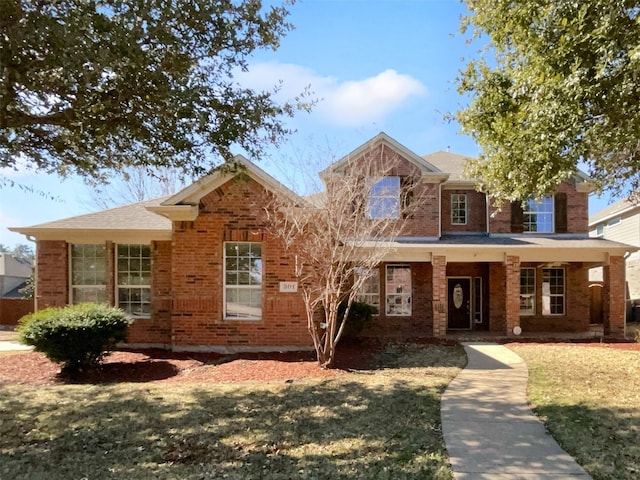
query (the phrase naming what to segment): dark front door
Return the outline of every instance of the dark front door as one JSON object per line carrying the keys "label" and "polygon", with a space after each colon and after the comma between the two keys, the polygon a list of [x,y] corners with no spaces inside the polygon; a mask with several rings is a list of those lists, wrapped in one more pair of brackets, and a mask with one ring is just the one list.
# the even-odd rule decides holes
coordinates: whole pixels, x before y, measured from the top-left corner
{"label": "dark front door", "polygon": [[448,296],[448,329],[464,329],[469,330],[471,327],[471,278],[447,278]]}

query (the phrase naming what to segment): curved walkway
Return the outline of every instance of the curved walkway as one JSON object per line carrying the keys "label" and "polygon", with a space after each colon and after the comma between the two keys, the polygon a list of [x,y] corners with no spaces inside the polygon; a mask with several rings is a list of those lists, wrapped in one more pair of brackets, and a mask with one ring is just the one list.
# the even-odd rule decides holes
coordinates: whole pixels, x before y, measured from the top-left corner
{"label": "curved walkway", "polygon": [[576,479],[588,479],[592,478],[556,442],[547,432],[543,424],[529,409],[526,395],[528,372],[526,365],[520,357],[506,347],[490,343],[463,343],[468,359],[468,364],[450,384],[442,397],[441,411],[443,435],[456,480],[481,479],[509,480]]}

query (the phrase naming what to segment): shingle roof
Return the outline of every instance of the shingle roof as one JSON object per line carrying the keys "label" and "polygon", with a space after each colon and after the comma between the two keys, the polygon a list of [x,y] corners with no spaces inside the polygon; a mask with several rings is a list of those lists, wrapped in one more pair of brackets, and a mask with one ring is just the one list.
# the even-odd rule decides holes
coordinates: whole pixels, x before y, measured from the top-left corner
{"label": "shingle roof", "polygon": [[450,174],[449,181],[474,181],[470,179],[464,176],[463,171],[464,165],[471,157],[466,156],[455,153],[443,151],[439,151],[428,154],[422,156],[427,162],[433,165],[443,172]]}
{"label": "shingle roof", "polygon": [[170,220],[148,210],[147,207],[158,205],[169,197],[160,197],[123,206],[86,214],[25,227],[13,227],[9,230],[28,235],[33,235],[39,237],[56,232],[66,231],[71,232],[81,232],[88,235],[103,232],[143,232],[171,233],[172,225]]}

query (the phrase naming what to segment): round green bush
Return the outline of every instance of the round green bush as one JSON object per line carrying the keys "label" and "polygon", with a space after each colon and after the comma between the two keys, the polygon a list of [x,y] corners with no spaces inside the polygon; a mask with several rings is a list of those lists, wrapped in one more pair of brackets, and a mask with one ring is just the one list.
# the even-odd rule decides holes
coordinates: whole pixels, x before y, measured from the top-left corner
{"label": "round green bush", "polygon": [[21,318],[17,329],[21,343],[33,346],[36,351],[44,353],[51,361],[63,364],[62,368],[64,373],[74,373],[86,368],[95,367],[101,360],[107,350],[114,347],[116,343],[126,341],[126,333],[130,320],[126,313],[119,309],[102,304],[85,303],[61,308],[47,308]]}

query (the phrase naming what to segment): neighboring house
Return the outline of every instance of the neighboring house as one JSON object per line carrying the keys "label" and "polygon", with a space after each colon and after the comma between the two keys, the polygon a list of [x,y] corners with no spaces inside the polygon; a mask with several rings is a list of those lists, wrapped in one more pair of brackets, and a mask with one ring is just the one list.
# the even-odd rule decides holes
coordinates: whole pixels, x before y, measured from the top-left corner
{"label": "neighboring house", "polygon": [[27,280],[32,274],[33,268],[32,263],[25,259],[17,257],[9,253],[0,253],[0,298],[22,298],[18,291],[20,288],[24,287]]}
{"label": "neighboring house", "polygon": [[[640,206],[629,199],[624,199],[606,207],[589,218],[589,233],[591,237],[616,241],[640,247]],[[634,250],[626,258],[626,268],[627,298],[640,304],[640,252]],[[591,278],[595,281],[602,280],[602,271],[598,268],[591,271]]]}
{"label": "neighboring house", "polygon": [[[11,229],[37,239],[37,308],[83,301],[103,301],[122,307],[136,319],[129,331],[129,343],[183,350],[237,350],[303,348],[311,346],[303,303],[295,288],[295,260],[286,256],[279,241],[269,234],[260,211],[266,195],[296,195],[246,159],[235,157],[247,170],[236,175],[220,172],[204,178],[172,196],[39,225]],[[605,334],[621,334],[624,329],[624,256],[635,249],[625,244],[588,237],[588,194],[593,190],[588,178],[580,173],[558,186],[554,195],[537,202],[506,204],[499,212],[461,171],[466,157],[443,151],[421,157],[381,133],[324,171],[322,176],[347,174],[345,167],[372,151],[401,158],[394,174],[378,181],[385,184],[385,202],[395,202],[400,212],[399,186],[408,179],[417,184],[415,198],[422,202],[404,232],[363,290],[361,296],[380,308],[368,335],[416,337],[442,337],[455,330],[482,330],[510,336],[521,332],[585,332],[589,330],[588,271],[593,267],[604,268],[603,316]]]}
{"label": "neighboring house", "polygon": [[0,253],[0,326],[9,326],[13,328],[21,317],[33,312],[35,302],[31,299],[24,299],[20,290],[26,286],[26,282],[33,272],[33,267],[30,261],[25,259],[16,257],[9,253]]}

